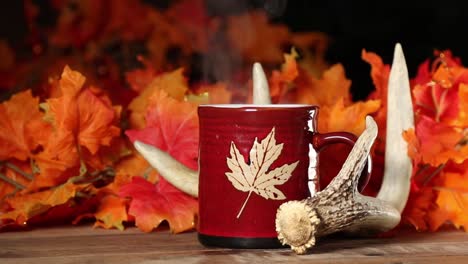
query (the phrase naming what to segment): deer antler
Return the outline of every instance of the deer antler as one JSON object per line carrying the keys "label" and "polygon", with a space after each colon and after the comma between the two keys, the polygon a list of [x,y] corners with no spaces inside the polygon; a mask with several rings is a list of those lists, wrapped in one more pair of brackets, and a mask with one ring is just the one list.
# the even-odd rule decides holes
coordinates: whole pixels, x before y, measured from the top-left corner
{"label": "deer antler", "polygon": [[294,251],[301,254],[314,245],[316,237],[322,236],[340,231],[359,232],[365,231],[367,233],[379,232],[389,230],[398,224],[400,220],[400,213],[388,203],[378,199],[361,195],[357,189],[359,177],[365,165],[372,145],[377,135],[377,125],[369,115],[366,119],[366,129],[358,139],[339,173],[325,189],[314,196],[301,201],[291,201],[283,204],[279,207],[276,218],[276,228],[279,240],[284,244],[289,244]]}
{"label": "deer antler", "polygon": [[366,129],[357,141],[337,177],[322,191],[310,198],[300,201],[291,201],[281,205],[277,212],[276,223],[278,237],[283,244],[289,244],[295,252],[301,254],[314,245],[317,237],[340,231],[349,232],[357,234],[368,234],[382,232],[392,229],[399,223],[402,211],[408,198],[412,167],[410,158],[406,154],[407,146],[401,135],[404,130],[414,126],[412,103],[410,95],[408,74],[404,57],[400,44],[396,44],[394,58],[389,80],[386,152],[384,177],[382,186],[377,198],[364,196],[358,193],[356,186],[368,154],[377,134],[377,126],[371,117],[366,118]]}

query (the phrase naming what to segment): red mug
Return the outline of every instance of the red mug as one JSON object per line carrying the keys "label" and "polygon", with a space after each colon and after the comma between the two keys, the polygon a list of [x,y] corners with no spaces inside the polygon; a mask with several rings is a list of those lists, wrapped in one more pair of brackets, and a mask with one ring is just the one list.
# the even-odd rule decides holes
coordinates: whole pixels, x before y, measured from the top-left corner
{"label": "red mug", "polygon": [[[236,248],[274,248],[280,246],[275,228],[275,218],[277,209],[282,203],[292,200],[301,200],[313,195],[320,189],[318,167],[320,150],[330,144],[337,143],[355,144],[356,136],[346,132],[338,132],[322,134],[317,132],[318,107],[309,105],[230,105],[201,105],[198,109],[200,129],[199,162],[199,207],[198,238],[203,245]],[[366,183],[370,173],[363,179]]]}

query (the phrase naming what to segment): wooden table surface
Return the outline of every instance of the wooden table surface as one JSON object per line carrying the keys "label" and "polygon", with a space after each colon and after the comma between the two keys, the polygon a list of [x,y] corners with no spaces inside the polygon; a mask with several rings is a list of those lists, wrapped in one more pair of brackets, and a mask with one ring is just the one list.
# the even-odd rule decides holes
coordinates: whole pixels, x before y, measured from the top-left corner
{"label": "wooden table surface", "polygon": [[124,231],[96,229],[88,226],[40,228],[31,231],[0,233],[0,264],[15,263],[110,263],[114,264],[125,263],[230,263],[270,263],[274,262],[293,263],[395,263],[440,263],[447,264],[454,263],[461,264],[468,263],[468,234],[460,231],[444,231],[436,233],[427,233],[405,232],[391,238],[346,238],[334,237],[320,240],[317,246],[307,255],[297,256],[288,249],[248,250],[213,248],[207,248],[199,244],[195,232],[174,235],[166,231],[159,231],[148,234],[140,232],[137,228],[130,228]]}

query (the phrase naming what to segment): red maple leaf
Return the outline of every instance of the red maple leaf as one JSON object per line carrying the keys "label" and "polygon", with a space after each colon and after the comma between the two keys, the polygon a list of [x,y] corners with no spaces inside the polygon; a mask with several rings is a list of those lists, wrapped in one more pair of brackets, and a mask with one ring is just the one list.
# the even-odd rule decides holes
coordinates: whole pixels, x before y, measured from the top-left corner
{"label": "red maple leaf", "polygon": [[414,87],[413,92],[415,103],[415,111],[420,114],[427,116],[439,122],[449,121],[458,116],[458,89],[452,88],[443,88],[440,84],[436,83],[430,83],[426,85],[418,85]]}
{"label": "red maple leaf", "polygon": [[130,197],[131,199],[129,210],[129,215],[134,216],[136,225],[140,229],[145,232],[150,232],[164,221],[168,222],[170,229],[173,233],[178,233],[192,229],[195,225],[195,217],[198,213],[198,203],[196,199],[183,193],[171,185],[162,178],[155,185],[140,177],[134,177],[131,182],[121,187],[119,195],[123,197]]}
{"label": "red maple leaf", "polygon": [[196,105],[187,102],[179,101],[168,96],[167,93],[161,90],[157,90],[151,98],[146,115],[146,127],[140,130],[127,130],[126,134],[132,142],[136,140],[155,146],[168,153],[180,162],[193,169],[197,169],[198,153],[198,143],[199,139],[198,130],[199,126],[198,121],[197,109]]}
{"label": "red maple leaf", "polygon": [[421,153],[422,161],[436,167],[447,162],[449,159],[457,163],[462,163],[468,156],[468,145],[460,144],[463,138],[463,132],[455,128],[444,123],[439,123],[423,115],[416,126],[416,134],[419,140],[419,153]]}

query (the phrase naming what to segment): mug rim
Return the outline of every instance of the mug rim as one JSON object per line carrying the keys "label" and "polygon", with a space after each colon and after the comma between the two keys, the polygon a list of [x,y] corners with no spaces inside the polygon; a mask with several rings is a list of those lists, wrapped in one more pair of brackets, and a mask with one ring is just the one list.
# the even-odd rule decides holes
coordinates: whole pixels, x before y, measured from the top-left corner
{"label": "mug rim", "polygon": [[202,108],[208,108],[229,109],[244,109],[248,108],[252,109],[289,109],[310,108],[318,108],[318,106],[316,105],[304,104],[202,104],[197,107]]}

